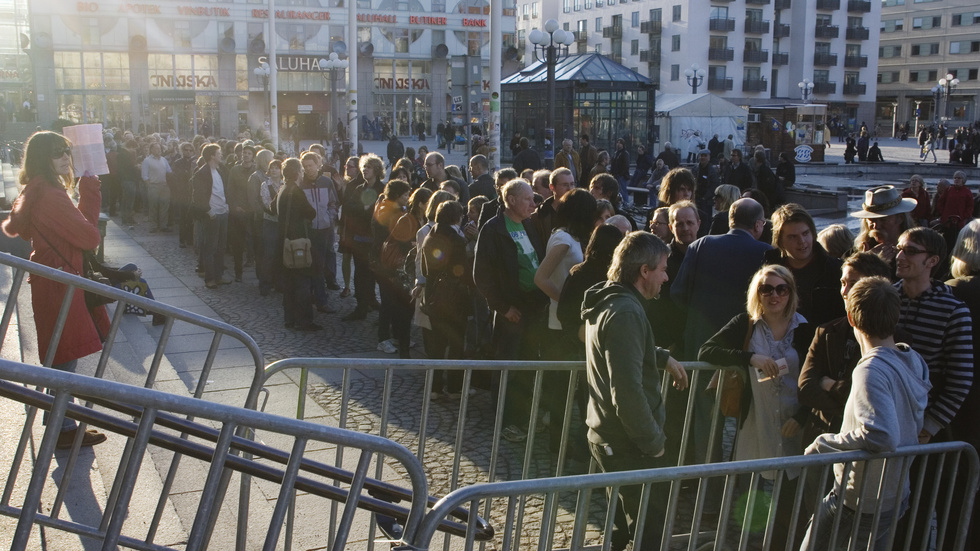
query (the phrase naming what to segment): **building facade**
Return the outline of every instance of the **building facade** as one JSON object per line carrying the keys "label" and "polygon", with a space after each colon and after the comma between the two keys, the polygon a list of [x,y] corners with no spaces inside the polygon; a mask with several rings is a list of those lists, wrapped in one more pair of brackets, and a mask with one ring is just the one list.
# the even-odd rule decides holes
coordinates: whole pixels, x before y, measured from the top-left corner
{"label": "building facade", "polygon": [[526,39],[531,29],[540,28],[547,19],[556,18],[564,29],[574,32],[573,52],[600,52],[650,78],[665,93],[692,93],[693,86],[685,72],[696,64],[705,74],[698,84],[698,92],[708,91],[743,107],[799,102],[802,98],[798,84],[805,78],[815,83],[808,101],[828,104],[828,118],[836,117],[854,128],[874,118],[877,67],[878,27],[881,4],[875,1],[851,0],[563,0],[551,2],[518,0],[517,39],[526,61],[533,47]]}
{"label": "building facade", "polygon": [[4,129],[7,122],[33,122],[34,97],[32,84],[33,80],[30,59],[25,52],[25,46],[29,48],[28,0],[1,0],[0,5],[0,105],[2,109],[0,116],[0,130]]}
{"label": "building facade", "polygon": [[[427,132],[452,115],[451,68],[455,59],[466,55],[480,57],[485,74],[489,63],[489,0],[354,0],[358,24],[351,37],[347,26],[349,0],[284,0],[276,4],[275,30],[270,30],[268,2],[252,0],[225,2],[187,2],[167,0],[139,4],[118,0],[30,0],[31,50],[39,122],[43,124],[57,118],[149,132],[174,130],[183,138],[197,133],[232,137],[246,127],[254,131],[269,127],[269,79],[254,71],[269,59],[269,41],[276,40],[279,125],[283,139],[324,139],[346,122],[347,70],[320,67],[329,54],[358,55],[358,109],[367,130],[386,128],[402,134],[413,134],[422,123]],[[506,49],[514,44],[514,1],[505,0],[504,33]]]}
{"label": "building facade", "polygon": [[[910,133],[943,120],[952,128],[971,124],[980,117],[977,106],[980,83],[978,72],[980,65],[980,7],[975,0],[885,0],[882,5],[881,30],[877,79],[878,83],[877,122],[888,129],[895,122],[908,125]],[[959,80],[959,84],[951,93],[947,109],[945,98],[934,95],[933,89],[949,73]]]}

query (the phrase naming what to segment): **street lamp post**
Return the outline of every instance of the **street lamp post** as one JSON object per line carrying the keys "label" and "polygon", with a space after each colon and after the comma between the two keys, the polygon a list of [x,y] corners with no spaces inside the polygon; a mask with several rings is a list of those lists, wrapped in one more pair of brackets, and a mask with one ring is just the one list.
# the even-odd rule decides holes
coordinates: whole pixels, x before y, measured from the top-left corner
{"label": "street lamp post", "polygon": [[942,94],[942,89],[939,85],[935,85],[931,90],[934,102],[934,126],[938,126],[939,118],[938,102]]}
{"label": "street lamp post", "polygon": [[916,138],[918,135],[918,131],[919,121],[921,110],[920,112],[922,100],[915,100],[916,109],[915,110],[915,122],[913,134]]}
{"label": "street lamp post", "polygon": [[693,64],[690,68],[685,71],[687,82],[692,88],[692,93],[697,95],[698,88],[703,82],[706,73],[705,73],[704,69],[701,69],[698,64]]}
{"label": "street lamp post", "polygon": [[797,84],[801,91],[803,102],[805,104],[809,103],[809,98],[811,93],[815,86],[814,82],[810,81],[807,77]]}
{"label": "street lamp post", "polygon": [[554,160],[554,123],[555,119],[554,108],[556,101],[556,87],[555,68],[557,64],[568,56],[570,46],[574,40],[573,34],[560,28],[556,19],[550,19],[545,22],[544,30],[534,29],[529,33],[529,39],[534,46],[534,54],[537,61],[545,63],[547,68],[548,101],[547,116],[545,132],[545,164],[548,169],[553,168]]}
{"label": "street lamp post", "polygon": [[332,51],[328,58],[323,58],[319,60],[319,66],[322,71],[329,71],[329,76],[331,87],[329,105],[328,128],[328,135],[336,125],[336,113],[335,106],[337,71],[347,69],[350,62],[346,59],[340,59],[338,53]]}
{"label": "street lamp post", "polygon": [[954,74],[948,73],[945,77],[939,80],[938,83],[941,93],[944,98],[944,118],[947,123],[950,118],[950,101],[952,92],[954,91],[960,82],[958,78],[954,78]]}
{"label": "street lamp post", "polygon": [[269,84],[271,73],[271,66],[266,62],[262,62],[260,66],[254,69],[254,73],[263,86],[263,90],[266,94],[265,111],[265,125],[269,125],[266,129],[267,132],[271,130],[272,125],[270,108],[271,100],[269,93]]}

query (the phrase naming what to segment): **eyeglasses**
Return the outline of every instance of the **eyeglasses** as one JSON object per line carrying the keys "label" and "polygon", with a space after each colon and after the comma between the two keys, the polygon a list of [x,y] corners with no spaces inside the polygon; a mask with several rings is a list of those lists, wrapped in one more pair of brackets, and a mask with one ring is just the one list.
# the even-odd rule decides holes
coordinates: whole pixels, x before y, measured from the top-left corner
{"label": "eyeglasses", "polygon": [[652,221],[650,224],[651,227],[665,226],[670,224],[668,222]]}
{"label": "eyeglasses", "polygon": [[52,152],[52,159],[59,159],[66,155],[71,156],[71,147],[64,147],[56,149]]}
{"label": "eyeglasses", "polygon": [[758,293],[762,296],[768,297],[775,293],[777,296],[782,297],[788,296],[790,292],[790,288],[788,284],[781,284],[774,286],[767,284],[763,284],[758,287]]}
{"label": "eyeglasses", "polygon": [[907,256],[911,256],[928,253],[928,251],[923,249],[919,249],[908,245],[899,245],[895,248],[900,252],[903,252]]}

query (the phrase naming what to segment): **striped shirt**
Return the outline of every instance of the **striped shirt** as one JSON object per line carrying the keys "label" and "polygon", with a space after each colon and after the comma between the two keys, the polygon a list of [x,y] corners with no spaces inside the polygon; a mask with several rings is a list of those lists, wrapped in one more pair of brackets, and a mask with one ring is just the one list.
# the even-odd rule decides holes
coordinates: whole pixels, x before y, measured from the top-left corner
{"label": "striped shirt", "polygon": [[929,367],[932,389],[925,415],[925,429],[932,435],[948,425],[956,415],[970,390],[973,380],[973,365],[972,319],[968,307],[954,296],[949,286],[939,281],[933,281],[932,286],[915,298],[909,298],[903,291],[903,281],[894,284],[901,297],[901,313],[898,327],[904,329],[911,336],[909,345],[925,359]]}

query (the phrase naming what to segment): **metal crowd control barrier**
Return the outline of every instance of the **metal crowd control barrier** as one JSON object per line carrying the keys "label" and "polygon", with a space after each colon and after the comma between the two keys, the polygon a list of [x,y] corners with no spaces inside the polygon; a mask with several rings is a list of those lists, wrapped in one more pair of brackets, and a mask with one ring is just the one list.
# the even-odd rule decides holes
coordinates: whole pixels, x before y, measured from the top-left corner
{"label": "metal crowd control barrier", "polygon": [[[884,460],[884,469],[901,469],[906,476],[913,460],[926,461],[939,467],[933,479],[913,477],[908,518],[923,499],[936,514],[936,549],[963,550],[978,484],[978,461],[976,451],[963,441],[914,446],[881,455],[853,452],[700,465],[481,484],[461,488],[444,497],[425,517],[416,540],[401,550],[429,550],[439,518],[453,509],[468,505],[471,511],[496,500],[494,510],[506,515],[499,525],[495,550],[506,551],[513,549],[610,549],[609,537],[618,500],[605,500],[606,493],[616,497],[623,487],[641,485],[643,489],[641,509],[633,515],[642,520],[651,498],[668,497],[661,542],[642,542],[642,524],[638,527],[633,549],[784,549],[773,542],[773,529],[779,503],[780,484],[786,483],[786,473],[798,469],[802,478],[812,469],[825,483],[833,479],[832,465],[844,463],[844,478],[854,462],[867,466],[873,460]],[[724,478],[725,490],[717,520],[707,518],[698,509],[690,518],[680,516],[681,488],[685,482],[704,489],[709,478]],[[921,551],[931,548],[925,539],[914,541],[910,533],[895,533],[900,519],[896,516],[887,524],[881,514],[898,506],[903,494],[899,492],[894,500],[878,499],[872,515],[869,535],[877,535],[888,529],[887,548]],[[831,526],[831,541],[839,536],[850,543],[849,549],[870,549],[868,536],[859,535],[857,522],[845,524],[838,515]],[[814,508],[817,503],[803,503],[801,483],[793,503],[781,505],[793,508],[785,549],[794,549],[794,527],[805,530],[809,514],[801,512],[804,504]],[[776,473],[770,494],[764,491],[746,492],[746,488],[756,488],[764,473]],[[541,505],[533,518],[521,519],[517,511],[521,504],[534,500]],[[961,501],[953,503],[951,490],[954,484],[962,484],[965,490]],[[453,548],[473,549],[475,540],[468,536],[463,542],[453,541]],[[657,482],[671,485],[667,497],[650,487]],[[863,493],[870,477],[864,477],[858,491]],[[873,487],[875,496],[881,496],[884,488],[880,485]],[[953,539],[953,545],[945,547],[947,537]],[[811,542],[808,549],[823,551]],[[770,505],[763,502],[771,494]]]}
{"label": "metal crowd control barrier", "polygon": [[[65,324],[74,292],[80,290],[109,297],[118,301],[110,309],[111,324],[95,372],[95,378],[105,378],[109,359],[118,336],[126,305],[132,305],[165,317],[153,358],[147,370],[143,384],[147,388],[153,388],[175,323],[179,321],[213,332],[209,349],[197,375],[197,384],[192,390],[193,398],[202,398],[223,337],[231,338],[241,342],[250,356],[255,369],[243,406],[249,409],[256,409],[259,394],[262,389],[264,358],[257,344],[248,334],[232,325],[92,281],[87,279],[4,253],[0,253],[0,266],[11,268],[11,283],[0,324],[0,346],[5,342],[7,331],[18,302],[25,274],[35,277],[42,277],[64,284],[66,289],[46,358],[41,358],[43,366],[51,366]],[[239,524],[244,527],[247,520],[250,488],[247,475],[242,477]],[[171,487],[182,457],[177,453],[172,459],[165,482],[165,488]],[[77,441],[64,476],[69,477],[77,455]],[[162,496],[154,518],[158,521],[167,503],[166,496]],[[55,502],[55,511],[61,506],[67,484],[63,484]],[[245,532],[239,535],[238,548],[243,549]],[[225,473],[221,488],[225,488],[229,473]],[[26,447],[26,439],[22,437],[21,448]]]}
{"label": "metal crowd control barrier", "polygon": [[[29,405],[24,429],[32,438],[36,407],[51,411],[32,467],[22,470],[23,453],[18,453],[8,473],[0,506],[0,513],[19,518],[10,549],[26,548],[36,525],[70,532],[102,542],[102,549],[113,549],[118,545],[139,549],[207,549],[223,495],[220,487],[224,473],[239,471],[278,485],[276,504],[264,536],[263,550],[280,549],[283,521],[295,488],[308,492],[305,504],[310,507],[309,494],[345,503],[337,534],[329,546],[335,550],[345,549],[358,508],[394,517],[406,542],[414,539],[428,502],[427,484],[421,464],[409,450],[388,439],[244,409],[0,359],[0,396]],[[94,526],[59,517],[58,511],[50,508],[45,490],[53,481],[48,477],[53,457],[60,468],[63,457],[54,455],[63,417],[67,416],[126,437],[126,447],[100,520]],[[146,522],[126,523],[132,512],[131,499],[148,445],[176,451],[203,463],[207,473],[186,542],[179,536],[169,545],[154,543],[152,534],[144,538],[124,532],[124,528],[139,530]],[[354,472],[327,467],[303,457],[318,445],[339,446],[359,450]],[[409,484],[408,489],[368,478],[372,461],[382,456],[393,459]],[[284,438],[288,453],[233,435],[242,428]],[[480,520],[457,510],[449,514],[468,524],[444,523],[442,529],[459,534],[467,533],[466,526],[480,525],[485,533],[490,529]],[[82,407],[71,402],[75,396],[95,401],[98,408]],[[16,480],[22,471],[31,475],[26,490]],[[217,424],[221,429],[212,430],[191,418]],[[24,499],[19,507],[12,502],[15,493]],[[258,459],[245,459],[238,453],[248,451]],[[400,500],[409,502],[407,506],[392,505]],[[31,387],[48,389],[47,394]]]}
{"label": "metal crowd control barrier", "polygon": [[[584,362],[559,362],[406,360],[345,358],[293,358],[276,361],[266,366],[265,379],[276,373],[300,369],[296,418],[306,419],[310,369],[334,382],[324,386],[329,418],[323,422],[393,439],[414,451],[422,464],[439,463],[427,470],[434,493],[449,493],[466,484],[558,476],[568,473],[573,448],[569,443],[584,441],[584,416],[576,402],[576,385],[584,385]],[[495,406],[507,402],[508,377],[534,375],[526,444],[503,441],[504,408]],[[680,442],[674,444],[678,464],[691,463],[687,445],[694,435],[694,392],[689,392],[681,404],[665,373],[663,385],[666,404],[685,417],[682,423],[667,419]],[[462,389],[457,397],[438,396],[435,400],[428,390],[441,370],[462,372]],[[703,388],[715,371],[732,369],[699,362],[685,362],[692,388]],[[549,434],[537,434],[545,399],[551,404],[551,427],[561,432],[557,450],[548,451]],[[471,393],[474,377],[488,372],[499,376],[495,392]],[[722,431],[731,433],[720,416],[712,415],[708,441],[714,442]],[[582,473],[594,469],[587,451],[580,447],[575,467]],[[718,385],[712,411],[717,411],[722,387]],[[335,465],[344,464],[342,447],[336,452]],[[482,517],[491,517],[490,502],[485,502]],[[385,475],[380,461],[374,476],[379,479]],[[435,461],[429,451],[435,446]],[[517,515],[523,515],[523,503]]]}

